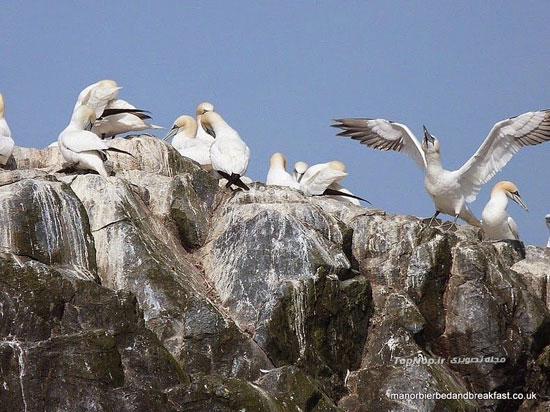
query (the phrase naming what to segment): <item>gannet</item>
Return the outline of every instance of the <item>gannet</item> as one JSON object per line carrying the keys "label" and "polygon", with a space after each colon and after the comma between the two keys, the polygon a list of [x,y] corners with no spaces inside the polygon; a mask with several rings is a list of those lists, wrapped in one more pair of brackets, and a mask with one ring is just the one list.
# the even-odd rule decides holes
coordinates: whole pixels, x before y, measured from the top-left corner
{"label": "gannet", "polygon": [[139,109],[127,102],[117,98],[120,88],[114,80],[105,79],[88,86],[80,92],[74,107],[73,113],[81,106],[86,106],[94,110],[97,119],[91,131],[103,138],[110,137],[120,134],[132,131],[139,131],[154,128],[162,128],[162,127],[150,124],[144,121],[151,118],[145,110]]}
{"label": "gannet", "polygon": [[95,121],[91,131],[102,138],[112,137],[123,133],[140,131],[150,129],[163,129],[163,127],[146,122],[146,120],[151,118],[144,110],[138,109],[134,106],[126,101],[120,99],[116,99],[109,102],[105,108],[100,118]]}
{"label": "gannet", "polygon": [[299,189],[300,185],[286,170],[286,160],[285,156],[281,153],[274,153],[270,158],[270,167],[268,172],[266,181],[266,185],[270,185],[283,186]]}
{"label": "gannet", "polygon": [[455,217],[454,224],[459,217],[472,225],[481,226],[466,204],[474,201],[481,187],[503,168],[515,153],[523,146],[534,145],[550,140],[550,110],[539,110],[503,120],[495,124],[482,144],[473,156],[459,170],[449,171],[442,168],[440,157],[440,143],[424,128],[424,138],[421,145],[407,126],[383,119],[334,119],[338,123],[331,126],[344,130],[337,135],[350,137],[370,147],[384,151],[391,150],[407,153],[425,173],[424,187],[434,202],[436,211],[432,220],[441,212]]}
{"label": "gannet", "polygon": [[506,210],[509,198],[518,204],[527,211],[527,207],[521,198],[518,189],[515,184],[509,181],[501,181],[494,185],[491,193],[491,197],[482,212],[482,227],[485,239],[495,240],[512,239],[519,240],[519,234],[517,226],[514,220],[508,214]]}
{"label": "gannet", "polygon": [[293,176],[294,180],[298,183],[300,183],[301,179],[306,171],[309,167],[310,166],[306,163],[302,161],[299,161],[295,163],[293,171]]}
{"label": "gannet", "polygon": [[82,104],[94,109],[97,119],[101,116],[108,103],[116,98],[120,89],[121,89],[114,80],[105,79],[97,82],[86,87],[80,92],[74,107],[73,110],[73,114]]}
{"label": "gannet", "polygon": [[199,140],[203,140],[212,144],[215,139],[207,133],[202,127],[201,122],[202,115],[210,111],[214,111],[214,107],[211,103],[207,102],[202,102],[197,106],[196,113],[197,130],[196,137]]}
{"label": "gannet", "polygon": [[[548,229],[550,230],[550,214],[546,214],[548,215],[545,215],[545,221]],[[546,247],[550,248],[550,235]]]}
{"label": "gannet", "polygon": [[233,184],[238,186],[246,190],[249,190],[248,186],[242,182],[241,177],[246,171],[250,157],[250,150],[246,144],[235,130],[230,127],[218,113],[211,111],[202,115],[201,120],[202,128],[215,139],[210,148],[210,155],[212,168],[227,180],[226,188],[228,188]]}
{"label": "gannet", "polygon": [[180,154],[195,161],[207,169],[211,169],[210,150],[211,142],[204,140],[200,140],[196,138],[197,130],[198,128],[197,123],[193,117],[185,115],[182,115],[176,119],[170,131],[162,140],[166,140],[173,136],[172,145]]}
{"label": "gannet", "polygon": [[343,179],[347,174],[345,165],[340,161],[335,160],[330,162],[313,165],[307,169],[300,179],[300,190],[307,196],[319,196],[323,195],[332,196],[339,196],[350,197],[365,201],[370,204],[367,200],[356,196],[347,191],[347,193],[334,188],[342,186],[333,186],[339,181]]}
{"label": "gannet", "polygon": [[[346,201],[352,203],[356,205],[360,205],[359,197],[356,196],[350,191],[343,186],[336,182],[332,184],[327,188],[336,191],[340,192],[344,195],[327,195],[326,197],[332,198],[341,201]],[[365,201],[370,204],[366,199]]]}
{"label": "gannet", "polygon": [[107,158],[106,152],[110,151],[122,153],[132,156],[130,153],[116,148],[110,147],[95,134],[89,131],[96,119],[94,110],[85,106],[80,106],[73,114],[69,125],[59,134],[58,141],[58,146],[64,158],[76,167],[80,169],[89,169],[97,171],[102,177],[107,177],[108,174],[104,166],[104,162]]}
{"label": "gannet", "polygon": [[11,136],[11,132],[6,120],[4,116],[5,110],[5,105],[3,96],[0,92],[0,166],[5,166],[9,159],[12,154],[14,147],[14,141]]}

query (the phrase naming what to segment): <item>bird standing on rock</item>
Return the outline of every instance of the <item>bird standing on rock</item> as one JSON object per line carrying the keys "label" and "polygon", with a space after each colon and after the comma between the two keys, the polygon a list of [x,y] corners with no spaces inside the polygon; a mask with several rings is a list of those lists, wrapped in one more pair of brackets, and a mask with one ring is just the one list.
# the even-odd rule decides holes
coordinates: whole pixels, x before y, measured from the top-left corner
{"label": "bird standing on rock", "polygon": [[77,168],[81,169],[94,170],[104,177],[108,177],[108,174],[104,166],[104,162],[107,158],[107,151],[123,153],[133,157],[133,155],[121,149],[110,147],[95,134],[89,131],[96,119],[94,110],[85,106],[81,106],[75,110],[68,126],[59,134],[58,141],[58,146],[65,160],[69,162]]}
{"label": "bird standing on rock", "polygon": [[11,136],[11,132],[4,115],[5,111],[5,105],[3,96],[0,92],[0,166],[5,166],[9,159],[12,154],[14,147],[14,141]]}
{"label": "bird standing on rock", "polygon": [[482,225],[469,209],[466,203],[474,202],[482,186],[504,167],[516,152],[523,146],[534,145],[550,140],[550,110],[539,110],[503,120],[495,124],[482,144],[476,152],[460,169],[453,171],[444,170],[441,164],[439,141],[424,128],[424,138],[421,145],[407,126],[383,119],[351,118],[334,120],[338,123],[331,125],[344,130],[337,135],[349,137],[375,149],[386,151],[390,150],[407,153],[425,173],[424,187],[434,202],[436,211],[432,219],[442,212],[454,217],[454,225],[459,217],[474,226]]}
{"label": "bird standing on rock", "polygon": [[491,197],[482,212],[482,227],[485,239],[496,240],[501,240],[508,239],[519,240],[519,232],[516,223],[508,214],[506,210],[509,198],[518,204],[527,211],[527,207],[521,198],[517,187],[514,183],[507,181],[501,181],[494,185],[491,193]]}
{"label": "bird standing on rock", "polygon": [[283,186],[299,189],[299,184],[286,170],[286,160],[285,156],[281,153],[274,153],[270,158],[270,167],[268,172],[266,181],[266,185],[270,185]]}
{"label": "bird standing on rock", "polygon": [[202,115],[201,124],[204,130],[215,139],[210,148],[210,156],[212,168],[227,180],[226,188],[230,188],[233,184],[245,190],[249,190],[248,186],[240,179],[246,171],[250,158],[250,150],[246,144],[235,130],[230,127],[218,113],[211,111]]}

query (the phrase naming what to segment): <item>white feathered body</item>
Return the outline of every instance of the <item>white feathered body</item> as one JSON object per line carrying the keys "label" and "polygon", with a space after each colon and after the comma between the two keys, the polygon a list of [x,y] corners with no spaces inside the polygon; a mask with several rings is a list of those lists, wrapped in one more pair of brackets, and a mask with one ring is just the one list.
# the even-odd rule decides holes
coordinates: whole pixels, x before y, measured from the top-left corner
{"label": "white feathered body", "polygon": [[272,185],[289,187],[299,189],[300,185],[295,180],[284,168],[282,165],[271,165],[267,175],[266,185]]}
{"label": "white feathered body", "polygon": [[[111,115],[95,121],[91,131],[101,137],[110,137],[129,132],[133,132],[151,129],[162,129],[162,127],[148,123],[135,114],[129,113],[118,113],[120,114]],[[109,101],[109,103],[104,109],[136,109],[136,107],[129,103],[120,99]]]}
{"label": "white feathered body", "polygon": [[482,215],[482,225],[484,236],[487,239],[495,240],[512,239],[519,240],[519,234],[517,225],[513,219],[509,215],[506,210],[508,199],[504,193],[498,193],[493,195],[483,210]]}
{"label": "white feathered body", "polygon": [[452,216],[458,216],[468,223],[475,226],[479,226],[480,224],[468,207],[466,203],[466,197],[460,182],[459,175],[459,171],[450,171],[443,169],[438,158],[432,158],[428,154],[426,173],[424,181],[424,188],[431,198],[437,211]]}
{"label": "white feathered body", "polygon": [[330,168],[326,162],[321,164],[317,164],[309,167],[300,180],[300,189],[306,196],[322,195],[327,188],[331,185],[347,176],[347,173]]}
{"label": "white feathered body", "polygon": [[211,164],[210,155],[210,147],[212,143],[204,140],[200,140],[196,138],[189,138],[183,133],[177,133],[172,140],[172,145],[181,155],[191,159],[203,166],[207,166]]}
{"label": "white feathered body", "polygon": [[246,172],[250,157],[250,151],[247,145],[240,137],[237,132],[228,125],[224,124],[216,127],[215,133],[216,137],[210,148],[210,157],[213,170],[225,172],[230,175],[235,174],[242,175]]}
{"label": "white feathered body", "polygon": [[0,165],[5,165],[12,153],[14,148],[14,141],[11,136],[11,132],[7,123],[4,117],[0,117]]}
{"label": "white feathered body", "polygon": [[104,167],[103,160],[105,157],[105,151],[108,147],[98,136],[91,132],[77,129],[70,124],[66,129],[61,132],[58,138],[58,146],[63,156],[68,162],[73,163],[78,169],[93,170],[98,172],[101,176],[108,177],[108,174]]}
{"label": "white feathered body", "polygon": [[120,87],[103,86],[98,82],[88,86],[80,92],[74,107],[73,114],[80,106],[85,105],[89,107],[95,111],[96,117],[100,116],[111,101],[117,97]]}

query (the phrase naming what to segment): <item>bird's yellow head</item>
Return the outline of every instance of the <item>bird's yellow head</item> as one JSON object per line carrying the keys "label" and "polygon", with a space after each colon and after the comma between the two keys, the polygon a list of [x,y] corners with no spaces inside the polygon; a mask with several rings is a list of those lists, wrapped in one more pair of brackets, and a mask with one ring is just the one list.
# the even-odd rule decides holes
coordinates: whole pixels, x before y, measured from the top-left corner
{"label": "bird's yellow head", "polygon": [[281,153],[276,152],[275,154],[274,152],[270,158],[270,165],[272,166],[276,166],[274,165],[282,166],[286,171],[287,163],[285,156]]}
{"label": "bird's yellow head", "polygon": [[197,106],[196,113],[197,116],[200,116],[208,112],[214,111],[214,107],[211,103],[207,102],[202,102]]}
{"label": "bird's yellow head", "polygon": [[222,117],[218,113],[210,111],[201,116],[201,125],[205,131],[213,137],[216,138],[215,130],[215,126],[224,122]]}
{"label": "bird's yellow head", "polygon": [[509,181],[501,181],[494,185],[491,194],[492,196],[498,194],[496,193],[503,192],[509,198],[521,206],[524,210],[529,211],[526,205],[523,201],[520,195],[519,191],[517,187],[513,182]]}
{"label": "bird's yellow head", "polygon": [[195,138],[196,133],[197,129],[197,124],[194,118],[190,116],[186,115],[182,115],[177,118],[174,122],[172,127],[168,133],[162,140],[166,140],[172,137],[181,131],[186,131],[187,137],[190,138]]}
{"label": "bird's yellow head", "polygon": [[336,160],[334,161],[328,162],[328,165],[331,169],[346,173],[346,167],[344,163],[340,161]]}
{"label": "bird's yellow head", "polygon": [[97,84],[98,86],[104,88],[118,88],[116,81],[109,79],[104,79],[97,82]]}

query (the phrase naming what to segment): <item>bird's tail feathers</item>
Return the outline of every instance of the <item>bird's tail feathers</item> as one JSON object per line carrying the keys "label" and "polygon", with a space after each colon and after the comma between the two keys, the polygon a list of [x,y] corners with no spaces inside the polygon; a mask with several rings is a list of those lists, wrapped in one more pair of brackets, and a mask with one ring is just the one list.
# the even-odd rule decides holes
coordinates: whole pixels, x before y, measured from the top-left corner
{"label": "bird's tail feathers", "polygon": [[247,191],[249,190],[249,187],[241,180],[241,176],[238,174],[232,173],[230,176],[229,174],[222,171],[217,171],[221,176],[227,180],[226,188],[230,188],[232,186],[230,185],[235,185]]}

